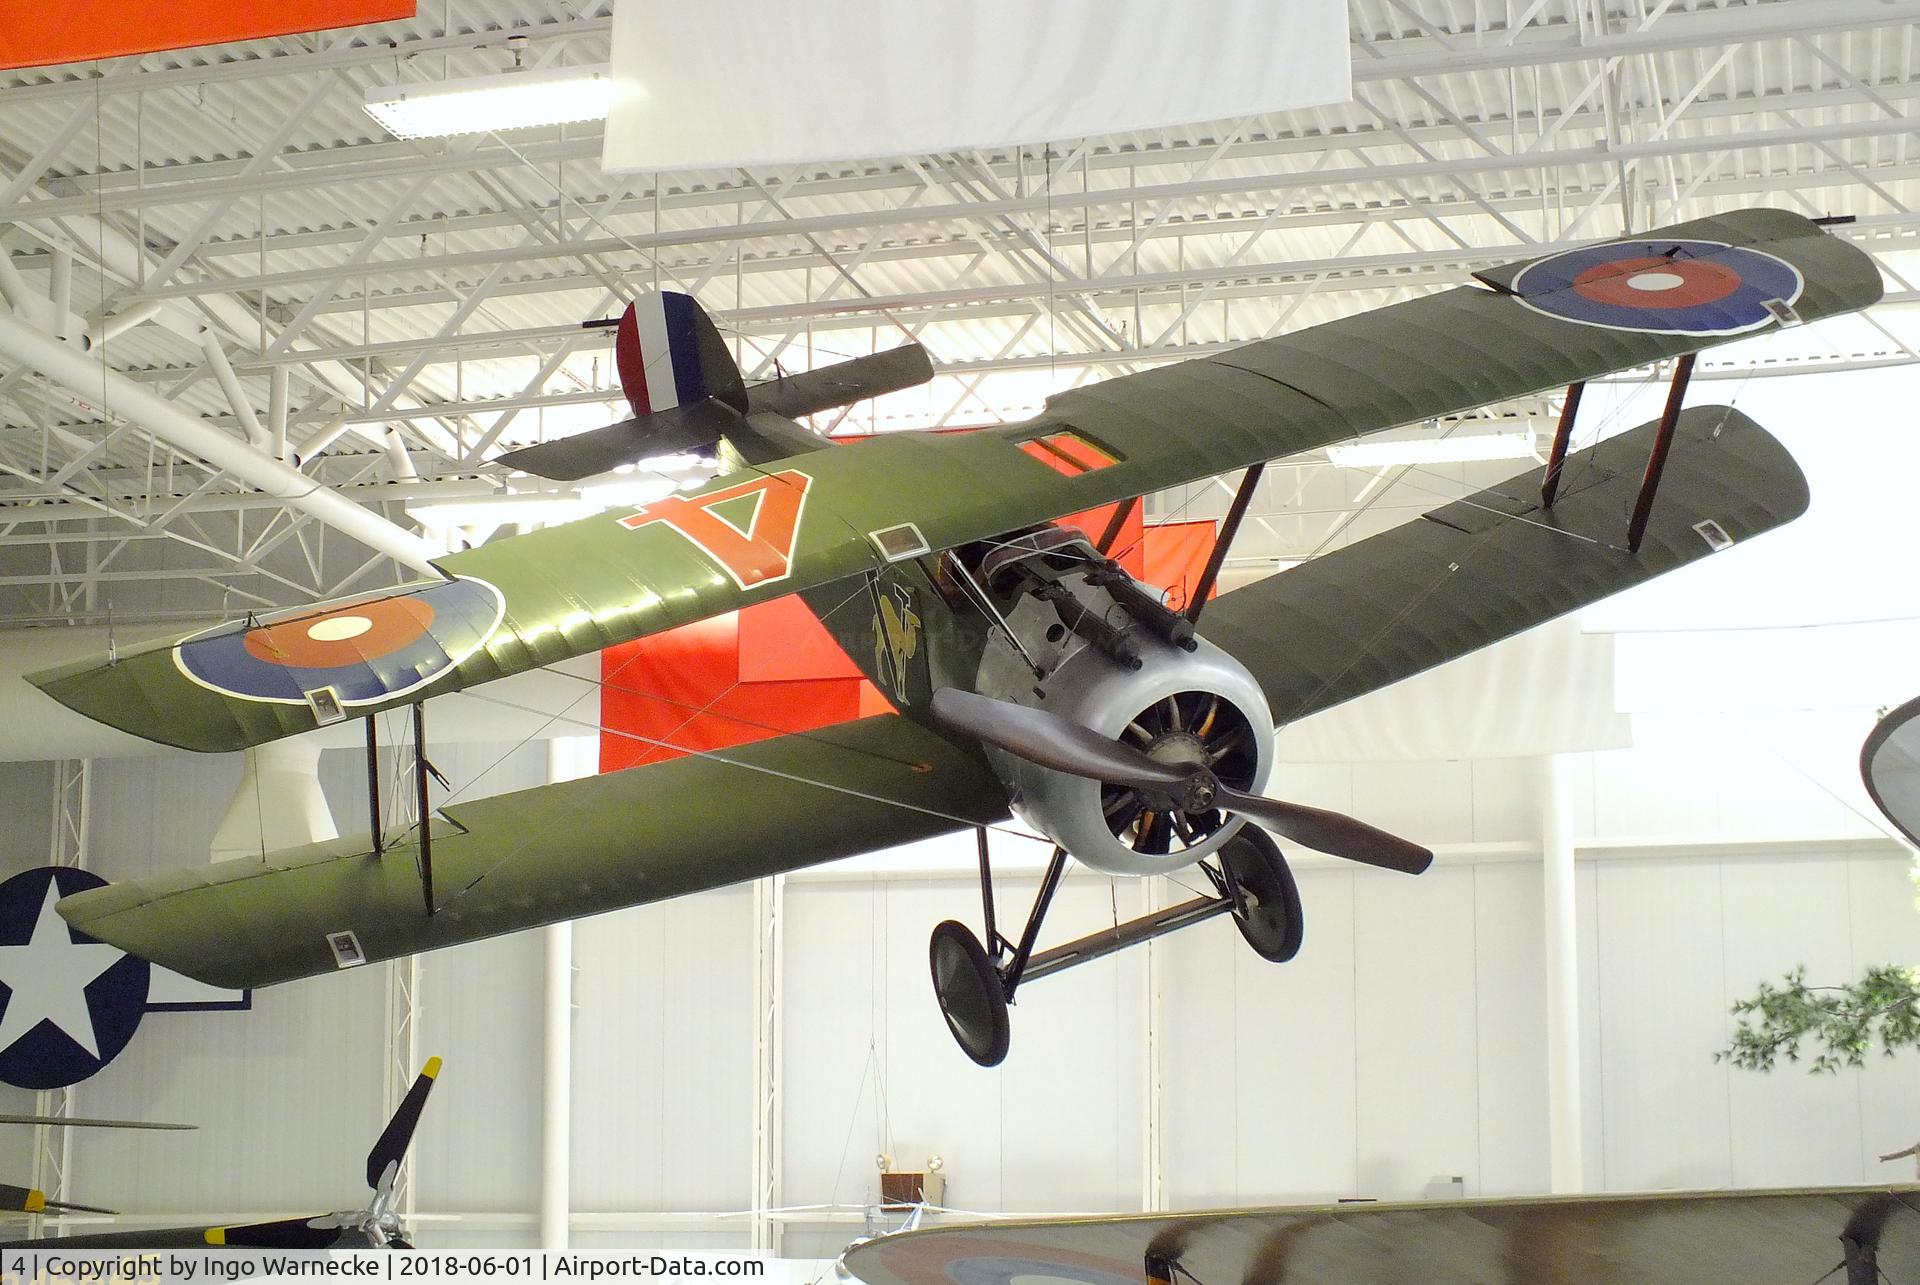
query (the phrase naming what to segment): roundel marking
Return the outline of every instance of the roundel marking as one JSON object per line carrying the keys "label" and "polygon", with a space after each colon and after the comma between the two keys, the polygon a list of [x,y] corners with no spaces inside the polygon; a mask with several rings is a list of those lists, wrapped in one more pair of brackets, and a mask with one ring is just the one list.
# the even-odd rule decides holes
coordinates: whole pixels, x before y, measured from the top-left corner
{"label": "roundel marking", "polygon": [[947,1267],[947,1275],[954,1285],[1094,1285],[1138,1285],[1138,1277],[1125,1277],[1106,1269],[1053,1261],[1043,1258],[1008,1255],[980,1255],[952,1261]]}
{"label": "roundel marking", "polygon": [[381,599],[313,617],[304,616],[247,631],[243,638],[244,649],[255,659],[284,666],[318,669],[356,664],[367,657],[392,654],[416,642],[431,626],[436,615],[432,603],[410,597]]}
{"label": "roundel marking", "polygon": [[1777,319],[1769,303],[1776,300],[1792,306],[1804,289],[1804,277],[1793,264],[1765,252],[1718,242],[1683,240],[1634,240],[1563,251],[1528,265],[1515,277],[1511,289],[1523,305],[1562,320],[1613,329],[1665,334],[1727,335],[1757,329]]}
{"label": "roundel marking", "polygon": [[499,625],[504,613],[504,598],[492,584],[471,577],[364,594],[321,604],[270,613],[241,628],[225,625],[184,640],[173,649],[176,665],[189,680],[222,694],[249,701],[305,705],[308,692],[330,687],[341,705],[376,703],[395,698],[428,684],[480,648]]}
{"label": "roundel marking", "polygon": [[23,1088],[50,1089],[74,1084],[97,1073],[127,1047],[145,1014],[152,966],[65,924],[54,908],[60,897],[106,885],[103,878],[75,867],[48,867],[25,871],[0,882],[0,1034],[0,1081]]}
{"label": "roundel marking", "polygon": [[1005,1236],[941,1234],[886,1244],[878,1260],[899,1275],[926,1280],[943,1280],[952,1285],[1140,1285],[1139,1266],[1119,1262],[1109,1256]]}

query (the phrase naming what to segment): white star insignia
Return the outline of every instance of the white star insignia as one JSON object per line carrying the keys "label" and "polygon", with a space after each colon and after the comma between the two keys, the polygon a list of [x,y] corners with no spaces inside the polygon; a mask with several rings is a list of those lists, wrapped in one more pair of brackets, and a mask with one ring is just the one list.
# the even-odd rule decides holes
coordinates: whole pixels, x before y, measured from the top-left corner
{"label": "white star insignia", "polygon": [[85,987],[127,956],[117,948],[102,943],[74,944],[68,926],[54,910],[61,895],[56,880],[49,879],[46,895],[29,940],[25,945],[0,945],[0,980],[12,991],[0,1020],[0,1053],[9,1049],[43,1022],[50,1023],[96,1060],[101,1056]]}

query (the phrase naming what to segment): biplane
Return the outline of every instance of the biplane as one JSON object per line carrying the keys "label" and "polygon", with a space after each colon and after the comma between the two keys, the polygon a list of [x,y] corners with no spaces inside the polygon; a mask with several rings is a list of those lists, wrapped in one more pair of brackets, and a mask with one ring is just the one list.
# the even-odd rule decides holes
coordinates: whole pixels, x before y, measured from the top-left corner
{"label": "biplane", "polygon": [[[1881,276],[1869,256],[1796,214],[1756,208],[1488,269],[1464,285],[1285,336],[1057,394],[1033,420],[962,434],[900,432],[835,446],[791,417],[925,377],[925,355],[902,350],[748,388],[711,320],[684,294],[643,296],[617,323],[616,358],[635,416],[605,430],[506,456],[508,465],[564,477],[710,443],[727,465],[711,483],[636,507],[489,543],[436,561],[443,578],[257,617],[31,676],[40,689],[79,712],[146,738],[199,751],[235,751],[347,718],[365,718],[373,774],[375,714],[411,707],[421,821],[401,836],[368,835],[112,885],[63,899],[66,920],[100,939],[222,988],[259,986],[723,885],[950,832],[979,833],[984,933],[951,919],[933,930],[929,961],[943,1014],[967,1055],[991,1066],[1008,1052],[1007,1003],[1024,983],[1206,919],[1230,915],[1254,951],[1279,962],[1301,948],[1302,909],[1278,838],[1371,866],[1417,874],[1432,853],[1360,820],[1273,797],[1275,729],[1746,541],[1797,517],[1808,503],[1804,477],[1776,439],[1734,408],[1683,404],[1696,353],[1730,339],[1857,310],[1881,297]],[[795,593],[893,704],[894,713],[432,810],[423,711],[433,697]],[[1560,386],[1569,391],[1546,466],[1259,582],[1212,595],[1265,463],[1371,432]],[[1198,583],[1178,609],[1115,564],[1116,521],[1093,533],[1058,524],[1068,515],[1238,469],[1245,472]],[[1198,868],[1214,891],[1075,942],[1039,949],[1044,916],[1069,860],[1120,876]],[[1585,380],[1671,360],[1673,381],[1660,419],[1578,451],[1570,450]],[[985,834],[1012,812],[1056,846],[1022,929],[1000,932]]]}

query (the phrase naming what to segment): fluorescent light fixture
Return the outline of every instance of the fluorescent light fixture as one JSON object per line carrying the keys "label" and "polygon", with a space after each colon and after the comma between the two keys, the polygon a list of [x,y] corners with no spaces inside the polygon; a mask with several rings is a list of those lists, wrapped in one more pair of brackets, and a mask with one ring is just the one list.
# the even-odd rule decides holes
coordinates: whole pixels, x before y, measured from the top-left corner
{"label": "fluorescent light fixture", "polygon": [[1428,429],[1418,435],[1364,439],[1326,447],[1327,459],[1337,467],[1375,469],[1402,465],[1455,463],[1500,460],[1538,459],[1531,430],[1522,430],[1487,433],[1456,433],[1445,436]]}
{"label": "fluorescent light fixture", "polygon": [[613,83],[606,64],[545,71],[512,70],[491,76],[368,89],[364,109],[389,132],[401,138],[425,138],[542,127],[607,118],[612,99]]}

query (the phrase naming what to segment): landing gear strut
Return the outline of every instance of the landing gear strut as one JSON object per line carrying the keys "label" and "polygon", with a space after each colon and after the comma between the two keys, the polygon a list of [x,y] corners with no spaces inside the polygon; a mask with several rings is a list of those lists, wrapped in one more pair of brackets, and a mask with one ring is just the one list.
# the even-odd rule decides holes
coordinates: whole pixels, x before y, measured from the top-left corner
{"label": "landing gear strut", "polygon": [[1042,923],[1065,871],[1067,853],[1056,847],[1018,943],[1001,936],[996,925],[990,863],[984,829],[977,831],[987,945],[958,920],[943,921],[931,934],[929,961],[936,998],[954,1039],[971,1059],[985,1067],[1003,1062],[1011,1043],[1008,1007],[1020,985],[1221,915],[1231,915],[1244,939],[1260,957],[1276,963],[1293,959],[1302,943],[1302,910],[1294,878],[1279,848],[1263,830],[1247,824],[1220,849],[1218,865],[1203,861],[1199,866],[1217,891],[1035,954],[1034,947]]}

